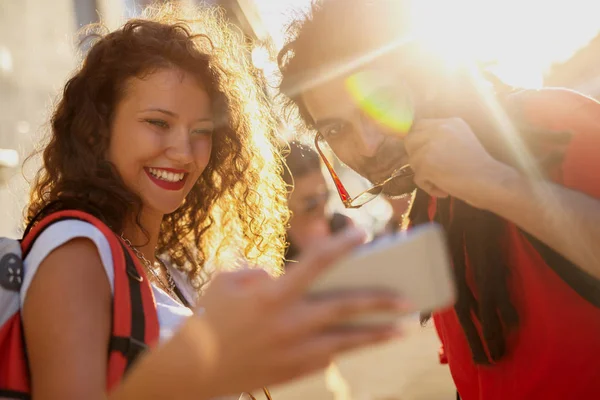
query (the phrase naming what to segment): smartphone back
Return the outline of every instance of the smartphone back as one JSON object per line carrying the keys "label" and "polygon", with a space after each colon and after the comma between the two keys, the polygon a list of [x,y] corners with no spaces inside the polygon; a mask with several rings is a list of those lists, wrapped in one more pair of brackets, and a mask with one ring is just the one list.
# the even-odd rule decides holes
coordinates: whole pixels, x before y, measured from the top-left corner
{"label": "smartphone back", "polygon": [[[361,289],[387,290],[399,293],[414,307],[414,311],[431,311],[452,306],[455,298],[455,293],[450,260],[443,230],[434,223],[419,226],[410,230],[383,237],[362,246],[332,266],[320,276],[310,290],[310,294],[322,294],[328,292]],[[382,321],[382,316],[365,319]]]}

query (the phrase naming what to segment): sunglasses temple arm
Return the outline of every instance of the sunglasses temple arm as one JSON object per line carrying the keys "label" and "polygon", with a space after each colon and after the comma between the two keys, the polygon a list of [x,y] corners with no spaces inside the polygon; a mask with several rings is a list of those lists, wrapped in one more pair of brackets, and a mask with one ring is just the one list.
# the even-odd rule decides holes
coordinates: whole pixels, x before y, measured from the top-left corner
{"label": "sunglasses temple arm", "polygon": [[344,205],[347,205],[351,200],[350,196],[341,181],[330,162],[325,156],[320,148],[318,144],[319,136],[315,137],[315,146],[329,173],[334,183],[339,196],[342,201]]}

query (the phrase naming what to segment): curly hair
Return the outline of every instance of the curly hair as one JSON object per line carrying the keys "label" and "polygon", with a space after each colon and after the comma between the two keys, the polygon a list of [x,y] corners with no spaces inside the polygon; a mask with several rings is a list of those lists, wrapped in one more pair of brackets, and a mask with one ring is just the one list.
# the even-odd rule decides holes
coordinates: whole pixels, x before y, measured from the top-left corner
{"label": "curly hair", "polygon": [[180,207],[163,218],[157,252],[168,256],[177,267],[186,271],[193,285],[199,289],[208,276],[205,267],[208,260],[219,266],[244,256],[248,263],[261,266],[276,275],[281,271],[285,241],[285,225],[288,219],[285,184],[282,179],[282,161],[276,146],[274,117],[266,97],[257,84],[259,76],[249,62],[248,51],[242,34],[232,29],[219,8],[203,6],[183,9],[172,4],[149,7],[141,18],[129,20],[119,29],[109,34],[100,24],[86,28],[86,38],[94,41],[81,66],[67,83],[51,118],[51,137],[43,152],[43,163],[34,180],[25,222],[30,225],[57,208],[76,207],[99,217],[116,232],[121,232],[127,215],[138,215],[137,222],[143,230],[139,217],[141,199],[126,188],[115,168],[105,157],[109,145],[111,122],[128,78],[144,76],[162,68],[174,67],[194,75],[203,85],[211,100],[215,121],[211,158],[208,165]]}

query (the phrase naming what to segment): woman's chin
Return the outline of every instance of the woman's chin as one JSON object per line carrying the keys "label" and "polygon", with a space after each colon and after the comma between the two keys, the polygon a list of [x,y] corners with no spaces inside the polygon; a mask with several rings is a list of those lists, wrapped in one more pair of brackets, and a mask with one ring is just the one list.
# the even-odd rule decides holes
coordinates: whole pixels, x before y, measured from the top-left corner
{"label": "woman's chin", "polygon": [[170,214],[176,211],[183,204],[183,200],[177,202],[169,201],[158,201],[157,202],[155,198],[154,201],[146,202],[147,206],[157,214],[164,215]]}

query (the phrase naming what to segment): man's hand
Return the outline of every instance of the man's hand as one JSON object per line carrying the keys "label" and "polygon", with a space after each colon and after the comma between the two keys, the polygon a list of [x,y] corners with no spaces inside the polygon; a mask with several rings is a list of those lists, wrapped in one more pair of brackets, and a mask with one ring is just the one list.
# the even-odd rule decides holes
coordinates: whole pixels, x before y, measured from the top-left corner
{"label": "man's hand", "polygon": [[425,119],[417,121],[413,129],[405,139],[405,145],[410,164],[415,173],[415,182],[419,187],[435,197],[445,197],[450,195],[479,207],[479,198],[482,190],[491,182],[500,182],[515,173],[512,168],[496,160],[489,155],[466,122],[459,118],[448,119]]}
{"label": "man's hand", "polygon": [[600,200],[542,179],[532,180],[522,175],[515,169],[494,159],[484,148],[468,125],[461,118],[420,120],[404,141],[411,166],[415,172],[415,183],[431,195],[437,197],[451,196],[462,200],[475,207],[487,210],[515,224],[536,237],[588,273],[600,280]]}

